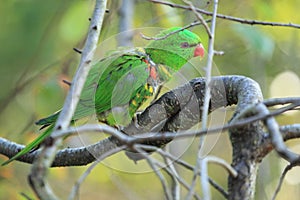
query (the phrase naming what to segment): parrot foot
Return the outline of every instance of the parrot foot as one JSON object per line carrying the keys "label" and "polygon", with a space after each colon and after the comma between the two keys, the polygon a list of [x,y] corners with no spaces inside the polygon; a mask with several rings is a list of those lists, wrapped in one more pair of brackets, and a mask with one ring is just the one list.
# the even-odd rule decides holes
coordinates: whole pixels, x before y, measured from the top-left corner
{"label": "parrot foot", "polygon": [[158,98],[158,97],[160,94],[163,87],[164,86],[160,85],[156,88],[155,94],[154,92],[155,95],[153,99],[150,104],[154,104],[152,103],[155,102]]}
{"label": "parrot foot", "polygon": [[138,122],[141,114],[142,112],[143,111],[139,111],[134,114],[136,115],[134,115],[132,120],[133,120],[135,127],[139,129],[141,127]]}
{"label": "parrot foot", "polygon": [[120,131],[124,129],[125,127],[121,125],[114,125],[113,127]]}

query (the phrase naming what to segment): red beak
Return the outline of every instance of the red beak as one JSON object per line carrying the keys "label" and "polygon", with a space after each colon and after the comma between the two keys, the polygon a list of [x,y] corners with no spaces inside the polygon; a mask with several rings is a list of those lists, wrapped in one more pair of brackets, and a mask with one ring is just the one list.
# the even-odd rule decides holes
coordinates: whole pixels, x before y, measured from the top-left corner
{"label": "red beak", "polygon": [[203,48],[202,44],[198,44],[195,49],[194,52],[194,57],[200,56],[200,58],[203,58],[205,53],[204,46]]}

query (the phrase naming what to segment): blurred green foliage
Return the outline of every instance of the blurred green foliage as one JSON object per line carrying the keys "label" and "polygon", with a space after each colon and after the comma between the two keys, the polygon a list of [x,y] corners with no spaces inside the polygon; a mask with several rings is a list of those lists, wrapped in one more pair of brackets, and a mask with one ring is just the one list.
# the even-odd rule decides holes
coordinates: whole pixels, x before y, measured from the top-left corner
{"label": "blurred green foliage", "polygon": [[[38,133],[38,128],[33,125],[34,121],[59,109],[63,102],[68,87],[62,83],[62,79],[71,80],[80,56],[71,49],[75,47],[80,49],[84,41],[89,23],[88,19],[92,12],[94,1],[84,1],[80,0],[68,1],[52,0],[54,1],[20,0],[4,1],[0,2],[0,103],[0,118],[1,136],[16,142],[26,144]],[[291,28],[264,26],[252,26],[224,20],[217,19],[215,48],[226,53],[222,56],[215,56],[214,75],[225,75],[238,74],[250,77],[257,81],[261,86],[266,98],[271,97],[270,86],[277,75],[282,72],[289,70],[300,77],[299,29]],[[142,168],[147,168],[147,164],[143,161],[137,165],[132,164],[122,155],[114,156],[108,165],[99,165],[88,178],[81,188],[81,199],[88,199],[94,198],[103,199],[161,199],[163,194],[157,177],[152,173],[126,173],[113,169],[115,165],[117,169],[122,167],[138,171]],[[219,13],[249,19],[271,21],[300,23],[299,7],[300,1],[294,0],[286,2],[272,0],[264,1],[253,0],[247,1],[219,1]],[[137,0],[134,9],[133,28],[184,26],[197,19],[192,12],[150,3],[144,0]],[[34,196],[26,181],[30,165],[15,162],[0,169],[0,199],[22,199],[21,192]],[[257,185],[257,199],[270,199],[269,195],[274,191],[282,166],[273,154],[263,161]],[[51,169],[50,177],[54,188],[62,198],[66,198],[73,184],[86,168],[82,167]],[[109,1],[108,8],[110,12],[106,14],[101,39],[103,41],[113,35],[118,33],[118,10],[122,1]],[[231,148],[226,133],[219,138],[213,138],[213,148],[211,154],[219,156],[230,162]],[[192,61],[197,66],[193,69],[185,68],[182,73],[191,78],[204,74],[203,68],[206,62]],[[216,178],[219,183],[225,187],[227,175],[217,167],[211,167],[210,171],[212,178]],[[300,183],[292,185],[286,182],[281,193],[289,192],[284,196],[279,194],[279,199],[293,198],[298,193],[291,193]],[[280,123],[296,123],[300,116],[297,114],[280,117]],[[199,26],[191,29],[202,37],[204,46],[207,46],[207,37],[203,28]],[[195,148],[190,148],[183,157],[191,163],[195,162],[194,158]],[[212,7],[204,1],[193,1],[195,6],[212,11]],[[286,80],[282,83],[283,87],[300,87]],[[223,199],[220,195],[213,190],[216,199]],[[102,46],[104,52],[114,48]],[[182,172],[188,179],[192,173]],[[72,139],[66,144],[72,146]],[[176,0],[175,3],[183,3],[179,0]],[[300,94],[290,94],[295,96]]]}

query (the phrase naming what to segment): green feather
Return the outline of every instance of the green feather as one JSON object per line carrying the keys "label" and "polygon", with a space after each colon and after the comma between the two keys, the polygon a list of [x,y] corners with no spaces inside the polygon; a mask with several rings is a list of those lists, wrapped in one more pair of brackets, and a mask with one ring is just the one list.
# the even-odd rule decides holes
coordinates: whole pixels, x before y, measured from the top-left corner
{"label": "green feather", "polygon": [[14,160],[27,153],[31,151],[33,148],[38,146],[41,142],[45,140],[45,138],[49,136],[53,129],[54,125],[53,124],[50,126],[41,134],[33,141],[27,145],[25,145],[27,146],[11,158],[10,159],[6,161],[1,164],[3,166],[8,164]]}
{"label": "green feather", "polygon": [[[79,119],[95,114],[97,114],[98,120],[113,125],[125,125],[131,121],[135,113],[139,108],[155,91],[156,87],[169,79],[175,71],[179,70],[186,62],[194,56],[195,46],[201,43],[200,38],[195,34],[187,30],[183,30],[169,36],[162,40],[153,40],[144,48],[136,48],[113,52],[107,57],[94,64],[89,73],[78,104],[72,120],[74,122]],[[7,161],[1,165],[7,164],[12,161],[25,154],[40,144],[44,139],[50,135],[59,114],[59,111],[47,117],[39,120],[35,123],[44,127],[49,126],[44,132],[17,154]],[[163,37],[172,32],[180,30],[176,27],[160,32],[155,38]],[[152,73],[154,68],[154,74],[150,73]]]}
{"label": "green feather", "polygon": [[[156,64],[160,64],[165,65],[175,71],[179,70],[185,63],[193,57],[194,53],[194,47],[202,42],[199,36],[187,30],[183,30],[175,34],[173,34],[161,40],[154,40],[146,46],[146,52]],[[155,37],[157,38],[162,37],[172,32],[177,31],[181,28],[176,27],[163,31]],[[189,48],[183,48],[182,45],[187,42]]]}

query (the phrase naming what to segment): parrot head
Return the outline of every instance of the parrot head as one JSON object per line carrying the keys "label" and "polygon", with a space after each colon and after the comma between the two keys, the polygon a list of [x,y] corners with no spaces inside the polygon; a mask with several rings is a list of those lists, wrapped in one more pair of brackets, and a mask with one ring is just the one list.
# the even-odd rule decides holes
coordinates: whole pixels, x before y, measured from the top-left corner
{"label": "parrot head", "polygon": [[200,37],[194,33],[186,29],[178,32],[175,32],[181,29],[175,26],[175,28],[171,28],[163,31],[154,37],[156,38],[160,38],[165,36],[165,38],[151,41],[146,47],[146,51],[147,53],[155,63],[160,64],[166,65],[174,70],[178,70],[189,60],[194,57],[198,57],[203,58],[204,56],[204,49],[201,43]]}

